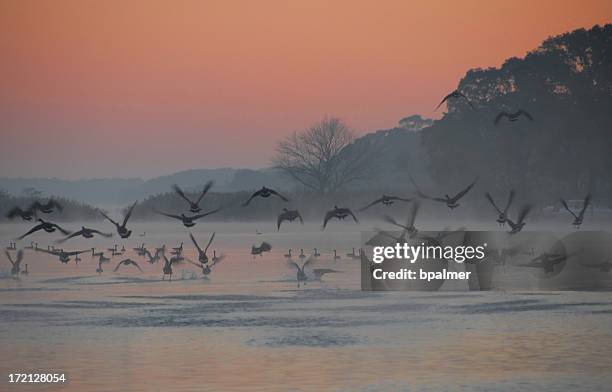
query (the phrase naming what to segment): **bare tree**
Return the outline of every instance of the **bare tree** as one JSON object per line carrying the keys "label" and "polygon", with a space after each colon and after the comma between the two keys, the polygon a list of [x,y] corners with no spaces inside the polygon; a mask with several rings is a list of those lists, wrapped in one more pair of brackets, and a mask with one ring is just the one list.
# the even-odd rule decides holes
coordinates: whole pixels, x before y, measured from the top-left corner
{"label": "bare tree", "polygon": [[355,143],[355,133],[340,120],[336,118],[325,118],[304,131],[296,132],[278,143],[274,160],[274,164],[291,178],[306,187],[322,194],[331,193],[347,185],[367,178],[371,175],[369,153],[366,145]]}

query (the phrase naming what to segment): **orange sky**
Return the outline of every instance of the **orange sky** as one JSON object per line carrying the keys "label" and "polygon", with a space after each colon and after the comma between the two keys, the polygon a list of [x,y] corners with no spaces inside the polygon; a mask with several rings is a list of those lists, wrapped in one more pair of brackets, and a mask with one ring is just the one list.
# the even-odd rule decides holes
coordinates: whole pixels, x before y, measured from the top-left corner
{"label": "orange sky", "polygon": [[430,117],[441,96],[453,89],[468,68],[498,66],[509,56],[522,56],[548,36],[583,27],[612,22],[612,1],[367,1],[230,1],[5,1],[0,2],[0,117],[0,176],[115,177],[140,176],[149,177],[190,168],[259,167],[268,165],[275,142],[284,135],[309,125],[326,114],[341,117],[360,133],[394,126],[400,118],[417,112]]}

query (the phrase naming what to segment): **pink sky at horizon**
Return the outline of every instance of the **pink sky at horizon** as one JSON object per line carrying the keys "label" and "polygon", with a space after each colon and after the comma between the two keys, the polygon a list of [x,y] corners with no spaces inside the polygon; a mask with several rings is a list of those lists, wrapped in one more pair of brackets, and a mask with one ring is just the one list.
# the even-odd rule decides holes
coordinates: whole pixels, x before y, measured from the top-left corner
{"label": "pink sky at horizon", "polygon": [[24,1],[4,1],[0,5],[0,124],[3,142],[0,146],[0,176],[79,178],[110,177],[153,177],[191,168],[262,167],[269,165],[276,141],[294,131],[302,129],[328,115],[340,117],[360,134],[395,126],[400,118],[417,113],[427,117],[440,116],[432,111],[443,95],[453,89],[469,68],[500,66],[507,57],[523,56],[549,36],[612,21],[612,2],[588,0],[580,2],[544,1],[520,1],[500,4],[484,1],[376,1],[189,1]]}

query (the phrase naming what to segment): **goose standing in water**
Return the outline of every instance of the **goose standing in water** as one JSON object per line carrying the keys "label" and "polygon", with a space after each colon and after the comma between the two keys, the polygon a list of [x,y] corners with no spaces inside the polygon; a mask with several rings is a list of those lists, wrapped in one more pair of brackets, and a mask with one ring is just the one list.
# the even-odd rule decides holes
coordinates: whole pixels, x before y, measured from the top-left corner
{"label": "goose standing in water", "polygon": [[16,244],[15,242],[11,242],[10,241],[9,246],[6,247],[6,250],[10,250],[12,251],[16,250]]}
{"label": "goose standing in water", "polygon": [[473,110],[477,110],[475,108],[469,99],[462,93],[457,89],[445,96],[435,109],[434,111],[437,111],[439,107],[450,99],[464,99],[470,106]]}
{"label": "goose standing in water", "polygon": [[181,255],[183,251],[183,247],[184,243],[182,242],[181,242],[179,247],[173,247],[171,252],[170,253],[170,254],[175,256],[179,256]]}
{"label": "goose standing in water", "polygon": [[382,197],[372,202],[364,207],[360,209],[360,211],[364,211],[369,208],[375,205],[380,203],[384,205],[385,206],[389,206],[393,205],[395,201],[399,201],[408,202],[412,201],[414,199],[408,198],[404,198],[393,196],[384,195],[383,193]]}
{"label": "goose standing in water", "polygon": [[307,276],[305,272],[305,268],[312,262],[313,258],[311,257],[310,257],[303,263],[301,267],[296,263],[292,260],[287,260],[288,265],[293,268],[295,268],[297,273],[296,276],[297,282],[297,286],[299,289],[301,281],[306,286]]}
{"label": "goose standing in water", "polygon": [[24,247],[24,249],[32,250],[36,250],[38,247],[38,243],[35,243],[33,240],[32,242],[31,240],[30,245]]}
{"label": "goose standing in water", "polygon": [[340,257],[342,256],[337,255],[337,251],[335,248],[333,251],[333,256],[334,254],[333,258],[335,262],[336,261],[342,258]]}
{"label": "goose standing in water", "polygon": [[300,249],[300,253],[298,257],[301,259],[306,258],[306,254],[305,256],[304,251],[303,249]]}
{"label": "goose standing in water", "polygon": [[217,212],[221,209],[217,207],[217,209],[201,214],[191,216],[187,216],[182,213],[179,215],[170,214],[158,211],[154,211],[157,213],[173,219],[181,220],[184,226],[189,228],[195,226],[196,220]]}
{"label": "goose standing in water", "polygon": [[529,120],[533,122],[533,118],[532,115],[522,109],[515,112],[510,112],[502,111],[496,116],[494,121],[494,125],[498,125],[502,118],[507,117],[510,122],[514,122],[518,120],[521,115],[525,117]]}
{"label": "goose standing in water", "polygon": [[198,213],[202,210],[199,205],[203,198],[213,185],[215,183],[212,181],[208,181],[204,186],[203,190],[198,198],[195,202],[189,199],[177,184],[173,185],[172,187],[175,192],[182,198],[189,203],[190,207],[190,212],[194,213]]}
{"label": "goose standing in water", "polygon": [[280,230],[280,227],[283,221],[287,221],[292,222],[298,218],[300,222],[303,226],[304,222],[303,219],[301,215],[298,210],[288,210],[287,208],[283,208],[282,212],[278,215],[277,220],[277,230]]}
{"label": "goose standing in water", "polygon": [[477,177],[473,182],[464,189],[455,195],[456,196],[451,197],[447,194],[442,197],[431,197],[426,195],[419,191],[418,192],[419,196],[425,199],[433,200],[439,202],[445,203],[448,208],[452,209],[457,208],[460,204],[457,202],[468,193],[476,183],[479,179]]}
{"label": "goose standing in water", "polygon": [[591,196],[589,193],[585,198],[583,202],[583,206],[578,215],[575,214],[569,207],[567,203],[564,199],[560,199],[561,203],[566,210],[574,217],[574,220],[572,224],[577,229],[579,229],[583,221],[586,210],[590,204],[591,200]]}
{"label": "goose standing in water", "polygon": [[28,269],[28,265],[26,262],[24,271],[21,271],[22,276],[23,275],[26,275],[26,277],[29,273]]}
{"label": "goose standing in water", "polygon": [[35,214],[35,210],[31,208],[24,210],[19,207],[14,207],[7,213],[6,217],[11,220],[18,216],[23,220],[26,221],[30,221],[34,218]]}
{"label": "goose standing in water", "polygon": [[58,225],[54,223],[42,220],[43,219],[37,219],[40,223],[18,238],[20,240],[31,234],[40,230],[43,230],[48,233],[52,233],[57,230],[65,235],[69,235],[70,232],[62,228]]}
{"label": "goose standing in water", "polygon": [[37,201],[33,203],[30,207],[31,210],[35,211],[39,211],[45,214],[49,214],[56,210],[60,212],[64,210],[63,209],[62,205],[53,199],[50,199],[47,203],[43,204]]}
{"label": "goose standing in water", "polygon": [[96,271],[99,274],[101,274],[103,271],[102,265],[102,261],[98,261],[98,265]]}
{"label": "goose standing in water", "polygon": [[314,257],[320,257],[321,255],[318,250],[317,248],[313,248],[314,253],[313,254]]}
{"label": "goose standing in water", "polygon": [[132,230],[128,230],[126,226],[129,219],[135,206],[136,206],[137,202],[134,202],[129,208],[127,212],[124,217],[124,219],[121,225],[113,220],[106,214],[103,211],[99,210],[100,214],[110,222],[115,225],[117,231],[121,238],[125,239],[130,237]]}
{"label": "goose standing in water", "polygon": [[358,219],[350,209],[346,208],[340,208],[334,205],[334,209],[327,212],[324,218],[323,228],[324,230],[330,219],[335,218],[339,220],[344,220],[347,216],[351,216],[356,223],[359,223]]}
{"label": "goose standing in water", "polygon": [[69,235],[66,237],[57,241],[58,243],[62,243],[68,240],[69,239],[76,237],[81,236],[88,239],[93,238],[95,233],[96,234],[108,238],[112,237],[112,233],[104,233],[99,231],[95,229],[87,228],[84,226],[82,226],[82,229]]}
{"label": "goose standing in water", "polygon": [[287,258],[291,258],[292,256],[292,249],[290,249],[292,248],[288,249],[288,253],[284,254],[284,257]]}
{"label": "goose standing in water", "polygon": [[8,251],[5,251],[6,256],[12,266],[11,271],[11,275],[16,276],[20,274],[20,265],[23,259],[23,250],[19,249],[21,250],[17,251],[15,260],[13,260],[13,259]]}
{"label": "goose standing in water", "polygon": [[353,246],[351,253],[347,253],[346,256],[350,258],[354,258],[358,255],[355,253],[355,249]]}
{"label": "goose standing in water", "polygon": [[133,251],[139,256],[145,256],[148,251],[145,247],[145,245],[143,242],[139,247],[133,248]]}
{"label": "goose standing in water", "polygon": [[212,261],[215,262],[220,261],[223,256],[217,256],[216,254],[216,250],[213,250],[213,254]]}
{"label": "goose standing in water", "polygon": [[497,220],[496,220],[500,226],[505,226],[507,219],[507,212],[512,203],[515,195],[515,191],[511,189],[507,203],[504,209],[502,210],[496,205],[493,199],[489,193],[485,193],[485,196],[490,203],[495,209],[499,213]]}
{"label": "goose standing in water", "polygon": [[512,219],[507,218],[506,221],[508,225],[509,225],[511,229],[509,233],[511,234],[515,234],[521,231],[525,225],[526,224],[524,221],[531,209],[531,205],[524,205],[520,210],[517,219],[516,223],[511,220]]}
{"label": "goose standing in water", "polygon": [[290,200],[273,189],[268,188],[264,186],[261,189],[253,193],[248,200],[244,203],[243,202],[243,206],[247,206],[255,197],[258,197],[267,198],[273,195],[278,197],[284,201],[286,202]]}
{"label": "goose standing in water", "polygon": [[121,260],[116,266],[113,271],[113,272],[117,272],[119,268],[123,265],[124,266],[128,266],[132,265],[134,266],[142,273],[143,271],[136,261],[133,260],[128,258],[128,259]]}

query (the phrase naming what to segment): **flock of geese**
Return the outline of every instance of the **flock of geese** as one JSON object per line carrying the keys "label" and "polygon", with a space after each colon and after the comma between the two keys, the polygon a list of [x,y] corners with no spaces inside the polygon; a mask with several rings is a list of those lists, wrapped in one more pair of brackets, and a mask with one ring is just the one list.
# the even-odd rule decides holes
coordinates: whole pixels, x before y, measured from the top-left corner
{"label": "flock of geese", "polygon": [[[162,272],[162,280],[172,280],[173,265],[186,261],[201,269],[203,275],[208,276],[214,266],[223,260],[224,255],[208,254],[215,237],[213,232],[203,248],[190,232],[189,237],[197,252],[197,260],[191,260],[183,255],[183,244],[170,250],[168,259],[165,245],[150,250],[141,245],[133,250],[137,256],[142,257],[146,263],[155,264],[163,261]],[[396,241],[404,241],[408,238],[414,238],[418,233],[415,223],[421,199],[441,203],[453,211],[460,206],[459,201],[470,192],[477,182],[478,178],[454,195],[432,196],[423,193],[411,177],[410,179],[417,193],[414,197],[402,197],[384,194],[358,210],[364,211],[377,205],[390,206],[396,203],[414,203],[405,224],[398,223],[395,219],[387,215],[383,216],[384,221],[401,229],[401,234]],[[110,238],[114,234],[83,226],[80,230],[72,232],[38,216],[64,210],[61,204],[52,199],[45,203],[35,202],[25,210],[19,207],[13,207],[6,216],[10,219],[20,218],[25,221],[32,221],[36,219],[37,224],[16,240],[22,240],[32,234],[43,230],[47,233],[61,232],[64,236],[57,243],[62,244],[69,240],[79,237],[90,239],[96,236]],[[192,199],[177,185],[173,185],[172,190],[188,204],[188,211],[177,215],[162,211],[154,210],[157,214],[180,221],[187,229],[195,226],[197,220],[218,212],[221,208],[203,211],[200,204],[213,185],[213,181],[208,181],[204,186],[197,199]],[[103,273],[103,264],[110,262],[112,257],[125,255],[126,250],[124,246],[119,250],[117,245],[103,252],[92,248],[85,250],[69,251],[51,246],[39,248],[37,243],[32,243],[26,249],[47,253],[59,258],[60,262],[67,263],[73,258],[77,262],[81,261],[80,254],[88,253],[99,261],[96,272]],[[511,189],[505,204],[498,204],[489,193],[485,193],[485,197],[497,213],[496,222],[502,227],[508,225],[510,235],[520,232],[526,224],[525,220],[533,206],[526,204],[519,207],[515,218],[509,218],[509,211],[515,198],[515,191]],[[98,210],[101,216],[113,225],[118,236],[122,239],[129,239],[133,233],[127,226],[137,201],[128,207],[121,221],[116,221],[103,211]],[[306,282],[307,276],[305,270],[320,253],[314,248],[314,254],[307,258],[302,249],[298,257],[305,260],[301,265],[292,260],[292,249],[285,256],[290,266],[295,269],[298,286]],[[6,249],[6,255],[11,264],[11,275],[28,274],[27,264],[22,272],[20,265],[24,257],[23,249],[17,250],[16,243],[12,242]],[[335,206],[324,214],[322,227],[323,231],[332,219],[342,221],[349,216],[355,223],[359,223],[357,216],[350,208]],[[242,205],[245,209],[257,199],[274,197],[289,203],[290,199],[273,189],[264,186],[251,195]],[[284,222],[291,223],[297,221],[303,224],[304,220],[298,209],[283,208],[277,216],[276,225],[279,232]],[[561,199],[561,204],[573,217],[573,225],[578,229],[583,222],[585,212],[591,202],[591,195],[587,195],[578,214],[572,211],[565,200]],[[533,122],[533,116],[523,109],[513,112],[501,112],[493,119],[496,125],[505,117],[511,122],[517,121],[522,116]],[[444,97],[435,110],[449,100],[465,100],[473,110],[477,110],[466,96],[457,89]],[[125,258],[117,263],[113,271],[117,271],[121,268],[133,268],[143,271],[137,261],[131,258]],[[253,245],[251,251],[252,256],[260,255],[271,250],[273,246],[264,241],[259,246]],[[535,258],[529,266],[548,269],[554,261]],[[315,276],[320,277],[336,270],[320,268],[314,270]],[[360,255],[353,250],[349,257],[359,259]],[[341,258],[334,249],[333,260]],[[389,236],[393,235],[376,229],[379,233]],[[9,251],[16,251],[15,257],[11,256]],[[601,266],[602,270],[612,267],[607,265]]]}

